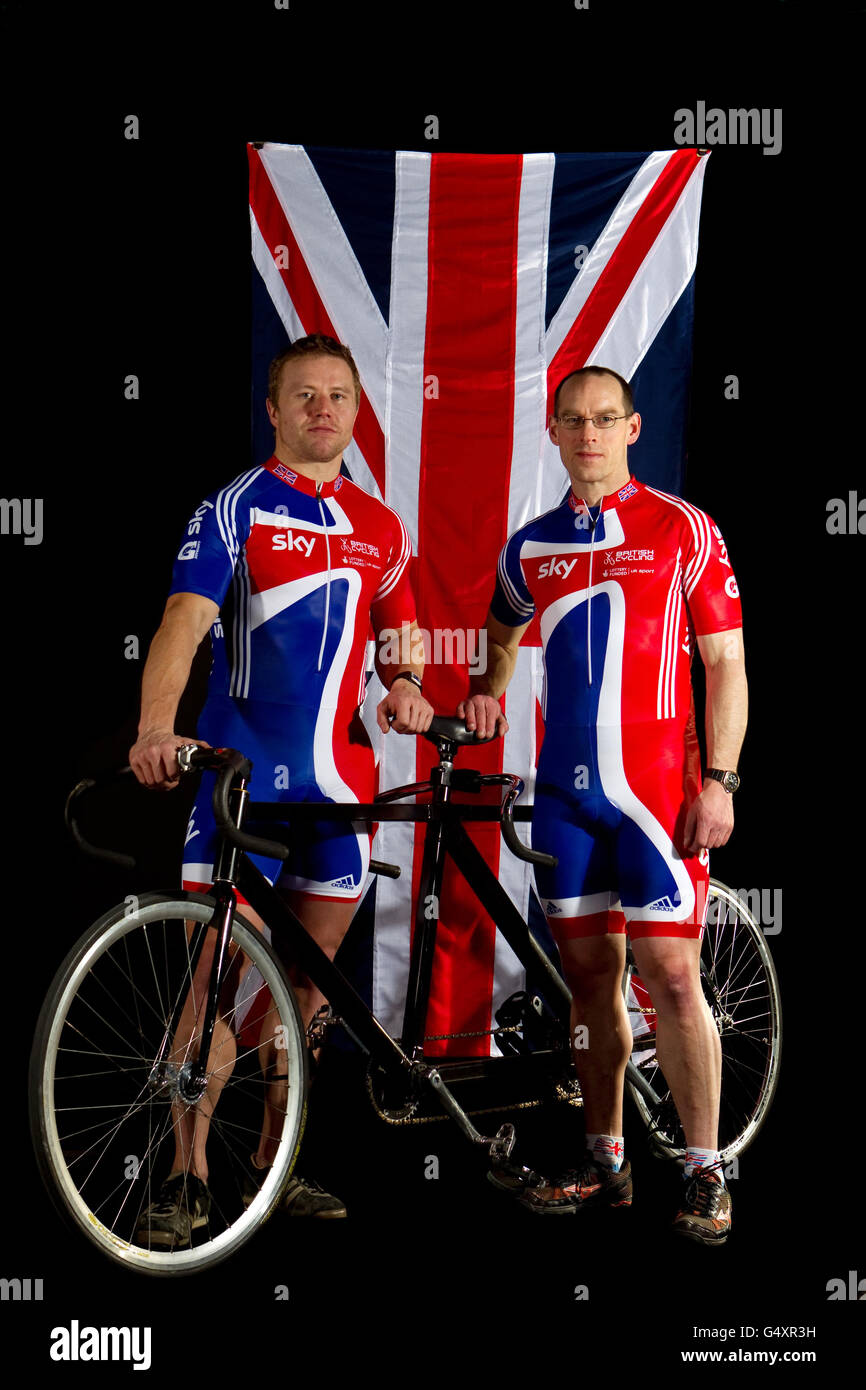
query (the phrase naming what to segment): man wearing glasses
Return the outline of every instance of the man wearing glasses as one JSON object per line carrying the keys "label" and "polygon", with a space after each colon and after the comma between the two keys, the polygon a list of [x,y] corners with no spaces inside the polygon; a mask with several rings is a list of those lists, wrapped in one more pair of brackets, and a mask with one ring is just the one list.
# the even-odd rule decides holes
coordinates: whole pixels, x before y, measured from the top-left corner
{"label": "man wearing glasses", "polygon": [[[589,1044],[574,1051],[584,1102],[588,1151],[574,1170],[519,1188],[522,1203],[538,1213],[573,1213],[589,1205],[628,1206],[632,1199],[631,1168],[622,1151],[623,1080],[633,1040],[621,989],[626,934],[657,1013],[657,1051],[686,1134],[685,1192],[673,1225],[677,1233],[706,1244],[722,1244],[730,1231],[731,1207],[717,1149],[721,1056],[719,1037],[701,990],[698,959],[709,877],[708,851],[726,843],[732,830],[737,761],[746,726],[747,698],[739,594],[722,535],[705,512],[632,478],[626,454],[642,428],[627,381],[608,368],[589,366],[568,375],[557,388],[549,432],[573,485],[561,505],[518,530],[503,547],[487,623],[488,663],[458,711],[482,737],[508,728],[499,700],[512,674],[521,637],[538,612],[545,664],[544,733],[535,789],[533,843],[558,858],[557,869],[536,871],[536,886],[573,996],[572,1025]],[[703,786],[689,672],[695,638],[706,672],[706,767]]]}

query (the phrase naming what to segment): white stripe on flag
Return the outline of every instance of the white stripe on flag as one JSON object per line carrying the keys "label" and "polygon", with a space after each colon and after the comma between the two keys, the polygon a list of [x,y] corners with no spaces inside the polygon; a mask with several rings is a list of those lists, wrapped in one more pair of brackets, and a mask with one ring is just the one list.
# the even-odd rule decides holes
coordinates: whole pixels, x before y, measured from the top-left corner
{"label": "white stripe on flag", "polygon": [[359,370],[363,386],[380,426],[384,420],[384,369],[388,343],[387,327],[353,250],[306,150],[302,146],[265,144],[260,151],[260,156],[328,315],[341,341],[349,345]]}
{"label": "white stripe on flag", "polygon": [[514,429],[508,508],[508,536],[540,512],[542,443],[545,429],[546,392],[545,315],[549,221],[555,158],[550,154],[524,155],[519,208],[516,299]]}
{"label": "white stripe on flag", "polygon": [[628,380],[636,370],[694,273],[697,259],[699,214],[703,180],[707,162],[704,158],[697,163],[673,210],[652,245],[603,333],[589,355],[588,361],[602,361],[616,370]]}
{"label": "white stripe on flag", "polygon": [[[700,202],[706,159],[699,161],[679,199],[633,279],[598,342],[587,355],[587,361],[607,365],[629,380],[650,348],[658,332],[688,284],[696,266]],[[619,237],[626,230],[619,217],[629,210],[629,222],[637,209],[633,198],[645,196],[672,152],[655,153],[645,162],[586,261],[566,299],[577,313],[584,305],[576,297],[588,269],[593,269],[593,285],[614,248],[612,244],[603,249],[603,260],[595,268],[596,251],[607,238],[609,229],[617,222]],[[542,511],[561,502],[567,487],[558,450],[546,435],[542,451]],[[562,307],[547,331],[548,362],[552,359],[570,325],[561,320]]]}
{"label": "white stripe on flag", "polygon": [[306,331],[293,305],[287,289],[270,249],[266,243],[251,206],[250,209],[251,237],[253,261],[264,283],[274,307],[282,322],[290,341],[294,340],[305,335]]}
{"label": "white stripe on flag", "polygon": [[[253,260],[265,285],[274,307],[285,329],[289,342],[305,336],[308,330],[301,320],[271,252],[266,243],[251,208],[250,213]],[[352,478],[361,487],[383,501],[379,486],[358,444],[353,439],[344,452],[344,458]]]}
{"label": "white stripe on flag", "polygon": [[[386,444],[386,502],[402,517],[417,554],[418,535],[420,458],[424,397],[423,378],[426,324],[430,155],[400,151],[396,157],[394,238],[392,247],[390,336],[386,372],[385,438]],[[378,879],[373,962],[373,1011],[387,1029],[398,1034],[403,1012],[409,967],[412,872],[414,853],[414,823],[380,825],[375,856],[401,867],[400,879]],[[380,788],[416,782],[416,738],[390,733],[384,740],[380,771]]]}
{"label": "white stripe on flag", "polygon": [[[508,502],[508,535],[538,514],[541,485],[541,446],[544,435],[546,400],[546,364],[544,348],[544,322],[550,206],[555,160],[552,154],[524,155],[519,208],[516,298],[514,428]],[[528,785],[520,804],[531,801],[536,757],[535,742],[535,649],[521,648],[505,700],[509,726],[503,750],[503,770],[516,772]],[[494,973],[491,1025],[496,1009],[512,993],[525,987],[525,971],[509,946],[497,932],[494,947]],[[515,858],[503,844],[500,848],[499,881],[525,917],[531,884],[531,866]],[[529,825],[518,826],[519,838],[528,844]],[[491,1037],[490,1055],[500,1055]],[[490,575],[491,595],[496,576]]]}
{"label": "white stripe on flag", "polygon": [[672,151],[659,151],[650,154],[629,185],[613,212],[608,222],[591,249],[551,322],[546,333],[548,362],[552,361],[573,326],[610,259],[671,156]]}
{"label": "white stripe on flag", "polygon": [[[535,732],[535,705],[537,694],[538,648],[521,648],[506,696],[506,715],[509,720],[509,729],[505,736],[503,755],[503,772],[516,772],[527,784],[518,804],[522,806],[532,803],[537,755]],[[525,987],[525,971],[510,947],[497,931],[495,939],[494,973],[491,1027],[497,1009],[510,994]],[[503,843],[500,848],[499,880],[521,914],[526,919],[532,883],[532,870],[530,865],[516,858]],[[527,846],[530,841],[530,824],[514,823],[519,839]],[[498,1057],[499,1051],[491,1037],[490,1054]]]}

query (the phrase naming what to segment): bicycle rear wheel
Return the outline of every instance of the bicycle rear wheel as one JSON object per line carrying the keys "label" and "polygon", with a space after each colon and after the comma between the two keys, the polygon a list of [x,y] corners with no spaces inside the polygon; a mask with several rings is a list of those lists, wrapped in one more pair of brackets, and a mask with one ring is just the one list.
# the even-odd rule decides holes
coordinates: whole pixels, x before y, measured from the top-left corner
{"label": "bicycle rear wheel", "polygon": [[[193,984],[191,961],[196,932],[204,933],[203,965],[217,935],[210,924],[214,902],[203,895],[178,892],[133,898],[105,915],[73,947],[54,979],[39,1017],[30,1064],[31,1131],[42,1176],[62,1213],[106,1255],[128,1267],[158,1276],[196,1272],[230,1255],[267,1219],[291,1176],[306,1116],[307,1048],[295,996],[269,943],[236,913],[232,926],[232,961],[219,1006],[226,1039],[221,1052],[212,1047],[206,1072],[222,1086],[211,1120],[207,1143],[211,1205],[207,1220],[184,1249],[158,1244],[142,1226],[143,1215],[174,1165],[175,1128],[196,1119],[178,1092],[182,1062],[195,1057],[205,1002],[201,966]],[[267,1111],[272,1165],[254,1178],[249,1156],[257,1151]],[[172,1049],[172,1020],[186,1007],[192,1035],[182,1057]],[[181,1170],[189,1171],[188,1145]]]}
{"label": "bicycle rear wheel", "polygon": [[[768,1113],[777,1085],[782,1036],[781,1006],[776,971],[762,931],[735,892],[711,879],[701,954],[701,975],[704,992],[721,1039],[722,1059],[719,1148],[725,1161],[744,1151],[756,1136]],[[648,994],[630,963],[625,972],[623,986],[635,1036],[632,1059],[655,1096],[652,1101],[631,1083],[627,1086],[649,1133],[653,1147],[667,1157],[680,1156],[685,1152],[685,1138],[669,1088],[658,1062],[655,1047],[655,1020]]]}

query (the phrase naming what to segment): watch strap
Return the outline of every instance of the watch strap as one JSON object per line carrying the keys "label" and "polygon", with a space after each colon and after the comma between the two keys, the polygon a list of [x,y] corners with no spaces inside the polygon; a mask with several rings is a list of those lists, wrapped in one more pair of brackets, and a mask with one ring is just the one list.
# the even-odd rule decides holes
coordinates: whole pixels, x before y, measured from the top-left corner
{"label": "watch strap", "polygon": [[410,681],[417,687],[419,691],[422,691],[422,679],[410,670],[400,671],[389,683],[389,691],[396,681],[402,679]]}

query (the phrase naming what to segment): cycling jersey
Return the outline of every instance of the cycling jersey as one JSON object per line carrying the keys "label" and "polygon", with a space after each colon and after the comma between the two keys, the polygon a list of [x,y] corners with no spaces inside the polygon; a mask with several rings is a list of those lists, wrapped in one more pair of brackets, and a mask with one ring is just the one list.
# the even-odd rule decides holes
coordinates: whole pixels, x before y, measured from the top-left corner
{"label": "cycling jersey", "polygon": [[[212,599],[222,610],[211,630],[213,660],[206,704],[199,722],[199,736],[211,743],[237,747],[254,762],[250,796],[256,800],[371,800],[374,790],[374,754],[358,712],[365,692],[366,645],[370,630],[399,629],[416,618],[407,569],[412,547],[399,516],[344,476],[319,484],[272,458],[262,467],[250,470],[203,501],[191,519],[174,566],[171,593],[190,592]],[[322,821],[283,870],[288,884],[322,896],[353,898],[361,892],[369,860],[369,835]],[[210,882],[215,835],[209,802],[209,780],[204,778],[188,833],[183,879],[190,885]]]}
{"label": "cycling jersey", "polygon": [[561,938],[622,929],[628,919],[631,935],[699,935],[705,898],[706,863],[682,850],[685,813],[700,789],[700,754],[694,724],[690,669],[695,637],[741,627],[739,593],[721,533],[708,516],[690,504],[632,479],[593,509],[570,493],[560,506],[527,524],[509,538],[501,554],[491,612],[503,625],[522,626],[538,612],[545,668],[543,745],[538,762],[532,842],[559,857],[559,868],[536,873],[538,890],[551,925]]}

